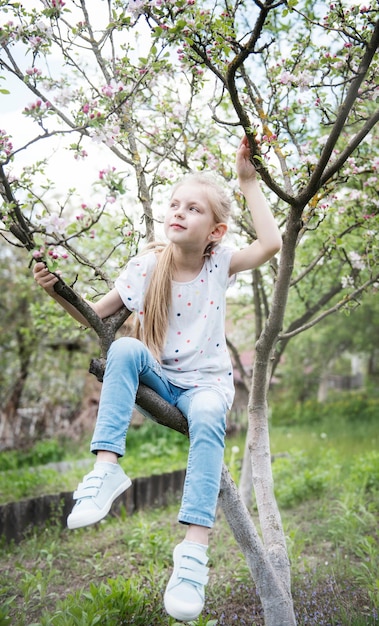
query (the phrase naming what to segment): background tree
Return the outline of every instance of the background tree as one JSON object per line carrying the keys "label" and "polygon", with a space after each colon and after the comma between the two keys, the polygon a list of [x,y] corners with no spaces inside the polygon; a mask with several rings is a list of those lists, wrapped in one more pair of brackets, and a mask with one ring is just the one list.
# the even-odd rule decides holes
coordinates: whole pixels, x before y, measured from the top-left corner
{"label": "background tree", "polygon": [[[271,263],[271,274],[255,273],[254,292],[260,295],[256,328],[263,328],[257,341],[249,404],[248,448],[262,536],[261,539],[235,487],[224,470],[221,499],[228,519],[248,561],[264,606],[266,624],[295,624],[290,589],[290,569],[281,520],[273,492],[267,413],[267,387],[272,373],[291,338],[362,296],[378,279],[376,259],[378,220],[376,126],[379,116],[375,100],[378,61],[379,25],[377,8],[339,1],[331,5],[306,1],[195,3],[191,0],[170,3],[131,1],[126,12],[123,2],[94,3],[43,0],[34,10],[15,3],[1,2],[11,18],[0,32],[3,47],[0,62],[3,73],[21,81],[37,98],[23,110],[25,116],[39,126],[39,134],[24,145],[13,146],[8,128],[2,134],[3,236],[10,242],[19,242],[41,258],[60,257],[60,249],[66,250],[109,284],[103,263],[85,256],[81,245],[106,213],[117,208],[130,220],[134,217],[127,206],[131,191],[135,190],[141,206],[139,232],[148,239],[154,237],[159,214],[161,186],[184,169],[212,168],[231,181],[231,156],[243,131],[247,134],[255,162],[283,228],[284,242],[279,264]],[[99,171],[99,197],[82,203],[82,218],[73,218],[74,197],[72,190],[56,205],[42,176],[43,162],[16,172],[16,164],[24,149],[57,136],[69,136],[69,147],[77,159],[86,158],[93,139],[109,149],[113,162]],[[61,281],[56,288],[85,315],[99,336],[103,354],[125,316],[102,323],[76,293]],[[236,222],[247,239],[255,238],[240,193],[235,189],[237,205]],[[152,398],[151,411],[164,421],[169,413]],[[62,60],[58,71],[50,72],[48,60],[59,51]],[[124,237],[121,230],[112,241],[118,250]],[[159,208],[153,213],[153,198]],[[68,225],[60,221],[68,215]]]}

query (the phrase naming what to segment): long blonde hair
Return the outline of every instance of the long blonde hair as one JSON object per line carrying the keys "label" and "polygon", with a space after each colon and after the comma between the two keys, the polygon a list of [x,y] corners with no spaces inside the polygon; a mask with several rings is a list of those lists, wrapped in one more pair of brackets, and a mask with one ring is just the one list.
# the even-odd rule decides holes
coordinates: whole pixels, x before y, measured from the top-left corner
{"label": "long blonde hair", "polygon": [[[157,262],[152,274],[149,285],[146,291],[144,302],[144,313],[143,332],[139,323],[137,329],[136,336],[142,340],[156,358],[160,360],[166,337],[167,331],[172,292],[172,282],[174,273],[173,244],[164,244],[152,241],[142,252],[142,254],[155,249],[157,256]],[[215,223],[227,223],[231,212],[231,199],[224,189],[212,175],[204,173],[187,174],[174,186],[172,196],[182,184],[202,184],[207,193],[207,199],[214,216]],[[217,243],[209,242],[204,251],[204,256],[209,256]]]}

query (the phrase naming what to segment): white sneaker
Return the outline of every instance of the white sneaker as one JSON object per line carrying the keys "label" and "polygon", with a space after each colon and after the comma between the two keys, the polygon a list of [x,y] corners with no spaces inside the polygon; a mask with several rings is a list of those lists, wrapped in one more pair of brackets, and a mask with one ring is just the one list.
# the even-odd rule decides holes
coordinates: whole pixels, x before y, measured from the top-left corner
{"label": "white sneaker", "polygon": [[166,589],[164,597],[164,603],[167,613],[174,618],[181,621],[190,621],[196,619],[204,608],[204,588],[208,581],[208,569],[206,565],[208,561],[207,552],[207,546],[185,540],[176,546],[173,553],[174,559],[174,569]]}
{"label": "white sneaker", "polygon": [[131,481],[118,464],[97,462],[94,466],[94,470],[87,474],[84,478],[73,495],[73,499],[77,501],[67,520],[67,525],[69,529],[74,529],[93,524],[98,522],[105,517],[108,513],[114,500],[131,485]]}

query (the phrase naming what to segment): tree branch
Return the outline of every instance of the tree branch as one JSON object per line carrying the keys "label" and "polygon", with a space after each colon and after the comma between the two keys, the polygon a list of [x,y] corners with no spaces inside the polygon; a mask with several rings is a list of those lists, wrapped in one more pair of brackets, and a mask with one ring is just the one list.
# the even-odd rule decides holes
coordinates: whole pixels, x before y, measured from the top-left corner
{"label": "tree branch", "polygon": [[293,330],[279,335],[278,339],[286,341],[295,336],[314,326],[324,319],[328,316],[344,307],[348,303],[355,300],[357,296],[367,289],[371,285],[379,280],[379,273],[377,275],[371,278],[358,288],[351,293],[347,295],[335,305],[322,313],[317,317],[313,319],[309,322],[299,326]]}
{"label": "tree branch", "polygon": [[[368,72],[368,69],[379,45],[379,19],[375,26],[372,36],[361,61],[355,77],[352,80],[345,99],[339,110],[336,120],[325,144],[319,160],[314,169],[307,185],[297,198],[297,204],[304,207],[308,202],[327,179],[325,169],[328,163],[334,148],[341,134],[343,128],[350,112],[355,102],[361,85]],[[352,150],[345,150],[346,155],[345,160],[351,154]],[[339,157],[339,167],[344,163]],[[330,169],[334,174],[335,167]]]}
{"label": "tree branch", "polygon": [[334,174],[338,172],[346,161],[360,144],[363,140],[379,121],[379,108],[366,122],[360,130],[353,138],[339,156],[325,171],[323,175],[320,179],[320,187],[322,187]]}

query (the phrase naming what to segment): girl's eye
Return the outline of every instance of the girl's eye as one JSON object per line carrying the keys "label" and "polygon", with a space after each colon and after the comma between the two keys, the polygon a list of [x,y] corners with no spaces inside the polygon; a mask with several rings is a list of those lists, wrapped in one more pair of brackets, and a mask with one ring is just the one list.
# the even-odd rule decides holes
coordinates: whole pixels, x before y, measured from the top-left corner
{"label": "girl's eye", "polygon": [[198,208],[196,206],[192,206],[188,209],[191,211],[195,211],[198,212]]}

